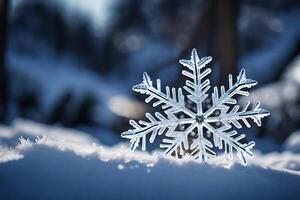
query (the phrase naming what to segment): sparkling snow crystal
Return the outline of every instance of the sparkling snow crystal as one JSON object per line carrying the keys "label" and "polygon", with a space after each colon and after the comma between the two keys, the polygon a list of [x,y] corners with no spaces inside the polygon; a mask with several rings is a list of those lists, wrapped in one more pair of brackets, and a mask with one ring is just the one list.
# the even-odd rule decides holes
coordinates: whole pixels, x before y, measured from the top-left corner
{"label": "sparkling snow crystal", "polygon": [[259,127],[261,124],[261,119],[270,113],[266,110],[261,108],[259,102],[254,106],[250,108],[250,101],[242,110],[233,97],[239,95],[247,96],[250,94],[246,90],[257,84],[257,81],[246,78],[244,68],[239,74],[235,83],[229,74],[229,85],[227,91],[223,85],[219,90],[215,86],[210,100],[208,92],[210,88],[210,82],[207,76],[211,73],[211,69],[204,67],[213,59],[210,57],[199,58],[194,48],[190,60],[180,60],[179,63],[183,65],[186,69],[182,71],[182,74],[187,77],[186,83],[183,87],[188,96],[186,101],[182,88],[177,89],[166,87],[165,92],[162,91],[160,79],[158,79],[155,87],[147,73],[143,73],[143,82],[133,87],[133,91],[148,95],[145,101],[147,103],[153,100],[153,107],[160,105],[166,115],[157,112],[153,115],[146,112],[146,121],[141,120],[138,122],[130,120],[133,129],[123,132],[121,136],[130,139],[131,145],[131,150],[135,150],[141,142],[142,150],[146,150],[146,140],[148,139],[152,144],[157,135],[164,135],[165,137],[159,147],[165,149],[165,155],[169,155],[181,158],[188,155],[193,158],[202,161],[206,161],[211,158],[214,158],[216,154],[212,147],[217,147],[223,150],[231,160],[235,149],[239,158],[244,165],[247,163],[246,156],[254,157],[251,151],[255,144],[253,141],[246,143],[244,139],[244,134],[239,135],[232,127],[242,128],[241,121],[249,128],[251,118]]}

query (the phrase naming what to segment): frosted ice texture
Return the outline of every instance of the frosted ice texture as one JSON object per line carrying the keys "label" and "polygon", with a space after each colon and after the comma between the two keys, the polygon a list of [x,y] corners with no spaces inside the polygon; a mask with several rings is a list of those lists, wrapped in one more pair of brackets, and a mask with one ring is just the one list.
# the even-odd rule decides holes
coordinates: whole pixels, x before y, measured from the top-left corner
{"label": "frosted ice texture", "polygon": [[249,101],[245,107],[240,108],[235,98],[237,95],[248,96],[249,94],[246,90],[256,85],[257,81],[246,78],[245,72],[242,68],[235,83],[231,75],[229,75],[229,80],[228,89],[221,85],[220,89],[214,86],[211,98],[208,92],[211,88],[210,81],[207,77],[211,72],[211,69],[205,66],[213,59],[210,57],[198,58],[197,51],[193,48],[190,60],[180,60],[179,63],[185,67],[182,73],[187,79],[183,87],[184,91],[181,88],[177,89],[166,86],[164,92],[162,89],[160,79],[157,79],[155,86],[147,73],[143,73],[143,82],[137,85],[133,86],[133,90],[140,93],[148,96],[145,101],[146,103],[153,102],[153,107],[160,106],[165,113],[155,112],[154,114],[146,113],[146,121],[142,120],[138,121],[130,120],[129,122],[133,128],[121,134],[122,137],[130,139],[131,145],[131,150],[135,150],[141,143],[142,150],[146,150],[147,139],[152,144],[158,135],[164,135],[160,148],[165,149],[164,154],[180,158],[189,156],[196,160],[205,161],[216,156],[215,148],[223,149],[228,158],[232,159],[235,150],[241,163],[247,165],[247,156],[253,157],[251,150],[255,146],[255,141],[245,142],[245,135],[236,133],[238,132],[232,128],[242,129],[242,122],[250,129],[250,118],[259,126],[261,126],[261,119],[270,114],[267,110],[262,109],[259,102],[251,107]]}

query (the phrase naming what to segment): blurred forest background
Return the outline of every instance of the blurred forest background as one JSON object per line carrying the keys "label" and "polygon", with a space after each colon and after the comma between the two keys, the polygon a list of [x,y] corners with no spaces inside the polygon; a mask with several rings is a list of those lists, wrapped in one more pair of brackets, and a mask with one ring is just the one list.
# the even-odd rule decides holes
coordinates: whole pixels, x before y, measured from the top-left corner
{"label": "blurred forest background", "polygon": [[261,128],[248,132],[252,137],[269,138],[280,145],[293,131],[300,129],[300,2],[296,0],[244,0],[240,1],[234,0],[189,0],[185,1],[175,0],[157,0],[151,1],[130,0],[0,0],[0,117],[2,123],[9,124],[19,117],[49,124],[56,124],[86,131],[107,144],[113,144],[121,141],[120,133],[129,128],[128,118],[143,118],[145,111],[152,109],[143,102],[143,96],[134,94],[131,90],[132,85],[140,83],[144,70],[154,79],[161,78],[163,85],[182,86],[181,67],[178,63],[178,58],[189,58],[191,49],[196,47],[200,56],[211,56],[215,59],[211,65],[213,71],[212,79],[214,85],[227,84],[227,77],[229,73],[236,75],[241,68],[246,68],[248,77],[259,81],[259,86],[252,90],[251,101],[261,100],[263,106],[271,111],[271,115]]}

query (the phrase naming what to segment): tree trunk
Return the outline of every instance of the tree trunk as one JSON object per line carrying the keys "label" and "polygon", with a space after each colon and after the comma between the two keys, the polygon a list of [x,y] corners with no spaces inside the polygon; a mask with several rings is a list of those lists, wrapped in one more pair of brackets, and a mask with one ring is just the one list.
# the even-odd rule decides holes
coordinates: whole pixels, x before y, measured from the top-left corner
{"label": "tree trunk", "polygon": [[213,13],[211,13],[212,17],[211,24],[213,30],[211,37],[210,35],[213,50],[213,54],[215,54],[216,60],[218,63],[220,68],[220,72],[219,83],[227,85],[228,83],[228,74],[232,74],[235,77],[237,74],[238,69],[237,64],[237,23],[238,9],[238,5],[236,0],[226,0],[228,1],[220,0],[214,0],[213,7]]}
{"label": "tree trunk", "polygon": [[7,28],[8,8],[8,0],[0,0],[0,120],[3,122],[6,111],[6,103],[7,105],[6,96],[6,91],[7,93],[6,80],[7,78],[5,66],[5,59],[6,39],[7,41],[6,34]]}

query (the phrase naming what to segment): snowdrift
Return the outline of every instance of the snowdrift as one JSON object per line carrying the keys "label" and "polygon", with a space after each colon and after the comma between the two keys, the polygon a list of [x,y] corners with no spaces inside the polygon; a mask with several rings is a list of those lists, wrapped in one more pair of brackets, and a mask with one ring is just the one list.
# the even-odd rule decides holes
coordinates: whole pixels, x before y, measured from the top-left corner
{"label": "snowdrift", "polygon": [[[209,163],[198,163],[194,161],[186,160],[179,161],[163,158],[159,152],[129,152],[127,145],[121,144],[110,147],[101,145],[96,139],[82,132],[58,127],[53,127],[22,120],[18,120],[10,127],[0,127],[0,199],[7,199],[209,199],[297,199],[300,194],[299,188],[300,184],[300,155],[291,148],[287,151],[264,154],[256,153],[256,157],[250,160],[248,166],[243,166],[237,162],[230,162],[221,157],[213,160]],[[15,138],[19,138],[18,144],[14,144]]]}

